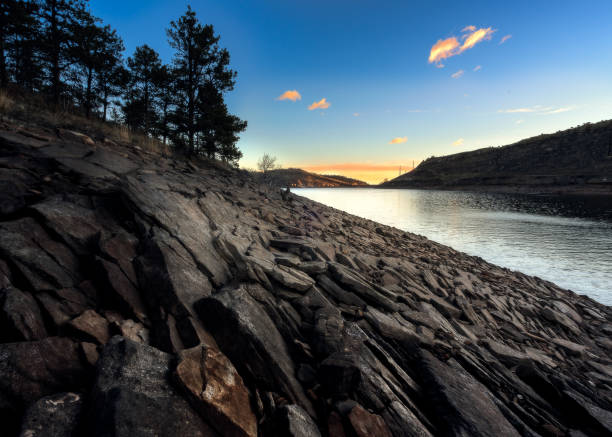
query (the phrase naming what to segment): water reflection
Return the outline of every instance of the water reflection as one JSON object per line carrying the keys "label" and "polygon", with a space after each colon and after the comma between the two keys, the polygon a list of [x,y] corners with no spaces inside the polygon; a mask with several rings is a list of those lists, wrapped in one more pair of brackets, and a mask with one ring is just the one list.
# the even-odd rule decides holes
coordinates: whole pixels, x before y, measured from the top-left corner
{"label": "water reflection", "polygon": [[538,197],[514,195],[417,190],[345,189],[295,189],[296,193],[347,212],[421,235],[472,255],[476,255],[496,264],[543,278],[581,294],[586,294],[603,303],[612,304],[612,199],[580,197]]}

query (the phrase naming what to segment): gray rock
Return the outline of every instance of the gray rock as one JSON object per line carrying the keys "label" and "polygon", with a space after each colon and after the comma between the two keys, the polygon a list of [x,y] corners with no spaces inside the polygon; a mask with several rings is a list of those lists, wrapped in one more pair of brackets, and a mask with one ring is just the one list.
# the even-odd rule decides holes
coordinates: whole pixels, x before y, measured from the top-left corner
{"label": "gray rock", "polygon": [[48,336],[44,324],[38,305],[31,294],[12,287],[0,289],[0,337],[3,342],[28,341],[40,340]]}
{"label": "gray rock", "polygon": [[80,415],[84,402],[81,394],[68,392],[69,393],[60,393],[41,398],[29,407],[23,419],[20,437],[71,437],[77,434],[77,427],[79,423]]}
{"label": "gray rock", "polygon": [[274,435],[280,437],[321,437],[321,433],[312,419],[299,405],[291,404],[293,405],[284,405],[279,408],[275,417],[275,424]]}
{"label": "gray rock", "polygon": [[166,435],[210,437],[217,435],[200,417],[170,383],[167,377],[171,369],[172,356],[151,347],[116,336],[112,338],[103,350],[98,363],[96,377],[86,418],[85,430],[89,436],[120,437],[149,437]]}

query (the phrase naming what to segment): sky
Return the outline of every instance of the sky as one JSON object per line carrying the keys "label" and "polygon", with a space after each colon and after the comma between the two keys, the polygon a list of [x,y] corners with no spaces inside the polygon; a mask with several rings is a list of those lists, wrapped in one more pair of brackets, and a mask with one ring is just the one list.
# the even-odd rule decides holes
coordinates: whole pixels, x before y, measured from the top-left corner
{"label": "sky", "polygon": [[239,166],[253,169],[264,152],[275,156],[284,168],[295,167],[326,174],[341,174],[374,183],[394,177],[426,158],[512,143],[524,138],[612,118],[612,0],[554,1],[539,0],[503,2],[492,1],[280,0],[246,0],[142,1],[90,0],[91,11],[117,30],[125,42],[127,56],[145,42],[159,52],[166,63],[171,61],[172,53],[164,30],[191,5],[203,23],[212,24],[231,56],[231,67],[238,72],[236,88],[225,97],[231,112],[249,122],[238,144],[244,155]]}

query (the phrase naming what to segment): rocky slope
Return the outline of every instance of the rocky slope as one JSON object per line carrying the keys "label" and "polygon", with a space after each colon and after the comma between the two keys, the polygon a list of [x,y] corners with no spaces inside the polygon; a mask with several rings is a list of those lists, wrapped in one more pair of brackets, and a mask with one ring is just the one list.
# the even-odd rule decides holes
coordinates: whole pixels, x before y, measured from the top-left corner
{"label": "rocky slope", "polygon": [[196,162],[167,159],[105,140],[61,130],[57,132],[5,123],[0,126],[0,337],[0,413],[3,435],[40,436],[358,436],[603,436],[612,433],[612,309],[540,279],[503,269],[412,234],[365,220],[293,195],[263,189],[245,174]]}
{"label": "rocky slope", "polygon": [[367,186],[367,183],[362,181],[338,175],[322,175],[305,171],[301,169],[291,168],[287,169],[279,169],[267,171],[265,175],[261,174],[257,175],[260,179],[262,183],[267,183],[279,187],[324,188],[335,187],[346,187]]}
{"label": "rocky slope", "polygon": [[583,194],[599,194],[612,195],[612,120],[592,124],[588,123],[581,126],[552,134],[533,137],[508,146],[487,148],[435,158],[430,158],[423,162],[413,171],[400,176],[382,185],[387,188],[426,188],[528,193]]}

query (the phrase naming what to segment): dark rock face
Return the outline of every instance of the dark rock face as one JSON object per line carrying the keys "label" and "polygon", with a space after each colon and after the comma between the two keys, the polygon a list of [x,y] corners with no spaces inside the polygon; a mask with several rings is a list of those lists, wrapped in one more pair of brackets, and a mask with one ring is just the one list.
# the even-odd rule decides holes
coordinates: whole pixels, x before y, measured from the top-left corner
{"label": "dark rock face", "polygon": [[135,149],[80,136],[0,123],[0,168],[0,266],[0,418],[3,436],[25,435],[162,436],[411,436],[603,436],[612,433],[612,309],[545,281],[500,268],[419,237],[261,186],[248,175],[207,162],[167,159]]}
{"label": "dark rock face", "polygon": [[91,395],[91,404],[87,412],[88,418],[87,434],[94,436],[131,436],[184,435],[208,437],[217,435],[207,425],[191,408],[188,403],[169,382],[167,376],[170,371],[172,357],[154,348],[119,337],[114,337],[104,349],[98,362],[95,382]]}
{"label": "dark rock face", "polygon": [[70,437],[76,435],[83,403],[82,395],[75,393],[59,393],[54,395],[48,396],[40,399],[29,408],[24,417],[20,437]]}

